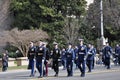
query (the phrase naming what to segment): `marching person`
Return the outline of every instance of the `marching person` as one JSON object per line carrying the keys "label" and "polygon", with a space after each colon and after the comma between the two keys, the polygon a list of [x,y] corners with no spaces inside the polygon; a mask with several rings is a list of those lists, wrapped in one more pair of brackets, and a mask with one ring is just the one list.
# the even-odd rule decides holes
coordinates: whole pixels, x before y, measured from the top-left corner
{"label": "marching person", "polygon": [[38,78],[42,78],[43,76],[43,70],[44,62],[46,57],[46,53],[45,49],[43,45],[43,42],[41,41],[39,41],[39,45],[37,46],[36,53],[36,68],[38,69],[40,76],[39,74]]}
{"label": "marching person", "polygon": [[95,63],[95,57],[97,52],[95,47],[93,46],[95,45],[92,45],[94,53],[93,60],[92,69],[94,69]]}
{"label": "marching person", "polygon": [[2,70],[3,72],[7,70],[8,64],[8,58],[6,53],[3,53],[2,62]]}
{"label": "marching person", "polygon": [[115,52],[116,64],[117,66],[117,62],[120,66],[120,47],[118,43],[115,48]]}
{"label": "marching person", "polygon": [[67,69],[66,68],[66,51],[64,47],[61,52],[61,59],[63,67],[63,70]]}
{"label": "marching person", "polygon": [[54,69],[55,73],[55,75],[53,76],[57,77],[59,72],[59,63],[58,59],[60,58],[60,49],[58,48],[58,44],[56,43],[54,43],[54,47],[53,52],[51,56],[53,60],[53,63],[52,68]]}
{"label": "marching person", "polygon": [[50,56],[50,53],[48,48],[47,47],[47,43],[44,43],[44,45],[46,56],[44,63],[45,67],[44,76],[48,76],[48,64]]}
{"label": "marching person", "polygon": [[78,55],[78,46],[75,46],[74,51],[74,53],[75,57],[74,62],[76,66],[75,70],[76,69],[78,69],[78,63],[77,65]]}
{"label": "marching person", "polygon": [[103,50],[103,54],[105,59],[105,64],[108,70],[109,68],[110,70],[110,57],[112,53],[112,50],[111,45],[110,47],[108,42],[106,42],[106,45]]}
{"label": "marching person", "polygon": [[30,77],[34,77],[34,61],[35,57],[36,49],[32,41],[31,40],[30,45],[28,52],[28,56],[27,54],[29,60],[28,69],[31,69],[31,72]]}
{"label": "marching person", "polygon": [[90,44],[88,44],[87,55],[87,59],[86,63],[88,68],[88,72],[91,72],[93,65],[93,61],[95,53],[94,50],[93,46]]}
{"label": "marching person", "polygon": [[74,49],[72,49],[72,44],[70,44],[69,43],[68,48],[66,51],[66,61],[67,65],[66,63],[67,69],[68,76],[67,74],[68,78],[69,76],[73,76],[73,66],[74,56],[75,58],[74,53]]}
{"label": "marching person", "polygon": [[84,77],[85,75],[85,70],[86,58],[87,50],[86,45],[83,44],[83,39],[79,39],[80,43],[78,47],[78,59],[77,64],[78,62],[78,68],[80,69],[81,73],[81,75],[79,76]]}

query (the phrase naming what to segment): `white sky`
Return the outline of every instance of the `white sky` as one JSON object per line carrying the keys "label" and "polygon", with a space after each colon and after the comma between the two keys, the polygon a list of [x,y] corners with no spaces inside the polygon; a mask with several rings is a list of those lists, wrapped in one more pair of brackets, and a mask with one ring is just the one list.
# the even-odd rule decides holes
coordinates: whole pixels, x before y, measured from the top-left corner
{"label": "white sky", "polygon": [[87,5],[91,4],[91,2],[92,4],[94,0],[85,0],[87,1]]}
{"label": "white sky", "polygon": [[91,3],[93,3],[94,0],[86,0],[87,2],[87,9],[88,7]]}

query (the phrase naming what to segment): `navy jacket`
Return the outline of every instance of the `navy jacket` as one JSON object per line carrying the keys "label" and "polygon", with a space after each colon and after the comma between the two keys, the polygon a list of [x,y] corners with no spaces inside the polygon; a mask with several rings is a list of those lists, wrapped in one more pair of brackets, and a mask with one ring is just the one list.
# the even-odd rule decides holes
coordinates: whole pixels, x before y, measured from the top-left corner
{"label": "navy jacket", "polygon": [[85,45],[81,45],[83,46],[79,45],[78,48],[78,60],[83,61],[87,53],[87,49]]}
{"label": "navy jacket", "polygon": [[29,58],[27,59],[34,59],[35,58],[36,48],[34,45],[33,47],[29,47],[28,53],[27,57]]}
{"label": "navy jacket", "polygon": [[74,60],[75,54],[74,56],[74,51],[71,47],[71,49],[67,49],[66,52],[66,59],[67,61],[71,61]]}
{"label": "navy jacket", "polygon": [[54,53],[50,56],[52,57],[54,61],[59,59],[60,57],[60,49],[59,48],[55,49],[54,47],[53,52]]}
{"label": "navy jacket", "polygon": [[66,51],[62,51],[61,54],[61,58],[62,60],[66,60]]}
{"label": "navy jacket", "polygon": [[115,54],[116,54],[120,55],[120,46],[116,47],[115,48]]}
{"label": "navy jacket", "polygon": [[43,61],[41,60],[46,58],[46,51],[44,47],[42,46],[37,46],[36,53],[36,60],[41,61]]}
{"label": "navy jacket", "polygon": [[103,50],[103,54],[106,58],[110,58],[110,56],[112,53],[112,48],[109,46],[105,46]]}
{"label": "navy jacket", "polygon": [[87,53],[87,60],[93,60],[94,58],[95,53],[94,48],[88,48]]}
{"label": "navy jacket", "polygon": [[75,59],[78,59],[78,48],[75,48],[74,51]]}

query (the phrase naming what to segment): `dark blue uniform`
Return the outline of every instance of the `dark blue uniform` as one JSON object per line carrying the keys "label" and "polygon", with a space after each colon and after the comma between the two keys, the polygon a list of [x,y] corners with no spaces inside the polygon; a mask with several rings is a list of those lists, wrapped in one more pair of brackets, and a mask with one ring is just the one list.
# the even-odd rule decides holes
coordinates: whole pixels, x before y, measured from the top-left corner
{"label": "dark blue uniform", "polygon": [[78,68],[80,69],[81,73],[81,77],[84,77],[85,75],[85,69],[86,59],[87,49],[85,45],[81,45],[83,46],[79,45],[78,48]]}
{"label": "dark blue uniform", "polygon": [[76,65],[76,70],[78,67],[77,63],[78,57],[78,48],[75,48],[74,51],[75,59],[74,57],[74,62]]}
{"label": "dark blue uniform", "polygon": [[66,63],[68,64],[66,64],[68,76],[73,76],[73,65],[74,55],[74,51],[71,47],[71,49],[67,49],[66,52]]}
{"label": "dark blue uniform", "polygon": [[94,69],[95,62],[95,58],[96,52],[97,54],[96,48],[93,47],[94,55],[93,60],[92,69]]}
{"label": "dark blue uniform", "polygon": [[45,48],[46,55],[45,62],[44,61],[45,67],[44,76],[48,76],[48,62],[50,57],[50,53],[48,48]]}
{"label": "dark blue uniform", "polygon": [[42,46],[38,46],[36,52],[36,66],[40,74],[39,78],[40,76],[40,78],[43,77],[43,67],[46,55],[45,48]]}
{"label": "dark blue uniform", "polygon": [[118,61],[119,66],[120,64],[120,46],[119,45],[115,47],[115,57],[117,61],[116,60],[116,65]]}
{"label": "dark blue uniform", "polygon": [[110,69],[110,57],[112,52],[112,48],[109,46],[105,46],[103,50],[103,53],[105,61],[105,65],[107,66],[107,69]]}
{"label": "dark blue uniform", "polygon": [[59,48],[55,48],[54,47],[53,52],[52,56],[51,56],[53,60],[53,64],[52,68],[53,68],[55,72],[55,76],[58,76],[59,70],[59,63],[58,59],[60,58],[60,49]]}
{"label": "dark blue uniform", "polygon": [[66,69],[66,50],[64,48],[61,53],[61,59],[63,67],[63,70]]}
{"label": "dark blue uniform", "polygon": [[36,50],[37,49],[33,46],[34,47],[29,47],[28,56],[29,62],[28,69],[31,69],[31,75],[29,76],[34,76],[34,61]]}
{"label": "dark blue uniform", "polygon": [[93,66],[93,62],[94,56],[95,55],[94,48],[88,48],[87,53],[87,59],[86,63],[88,67],[89,71],[87,72],[91,72]]}

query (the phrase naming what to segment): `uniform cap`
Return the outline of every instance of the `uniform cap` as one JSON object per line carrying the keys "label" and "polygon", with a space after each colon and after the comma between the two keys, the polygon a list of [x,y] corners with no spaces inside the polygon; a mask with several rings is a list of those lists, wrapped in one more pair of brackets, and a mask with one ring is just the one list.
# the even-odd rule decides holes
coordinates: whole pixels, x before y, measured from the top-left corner
{"label": "uniform cap", "polygon": [[54,45],[58,45],[58,43],[57,42],[53,42]]}
{"label": "uniform cap", "polygon": [[80,39],[82,38],[78,39],[79,41],[83,41],[85,39]]}

